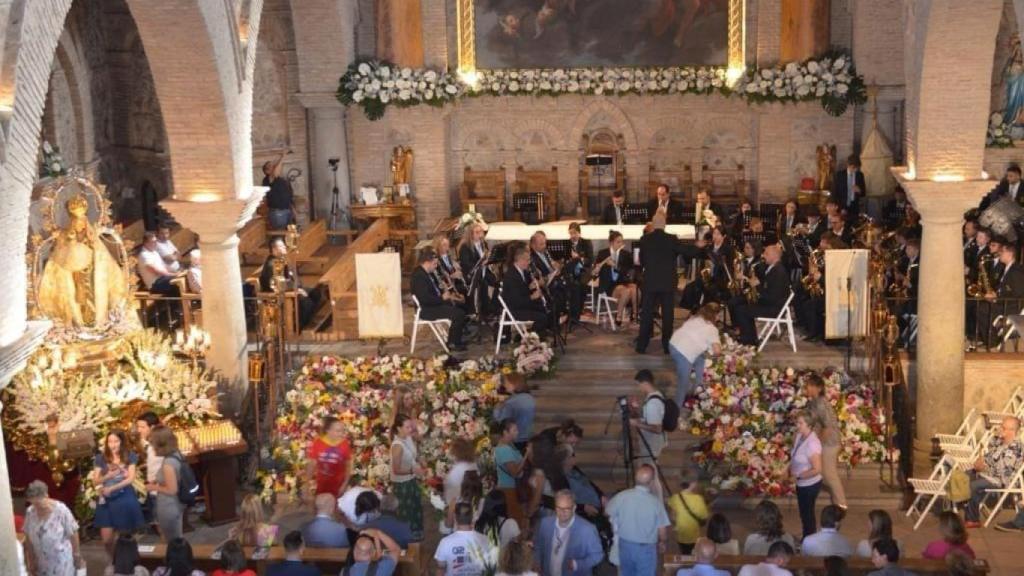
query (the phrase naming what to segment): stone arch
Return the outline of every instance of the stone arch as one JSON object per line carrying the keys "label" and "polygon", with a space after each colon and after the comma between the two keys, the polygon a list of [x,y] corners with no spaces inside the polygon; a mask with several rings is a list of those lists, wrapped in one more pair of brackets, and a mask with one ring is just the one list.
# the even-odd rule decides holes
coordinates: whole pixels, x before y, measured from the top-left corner
{"label": "stone arch", "polygon": [[[88,67],[80,45],[69,30],[65,28],[58,42],[53,69],[60,72],[66,81],[68,93],[68,103],[73,115],[73,134],[75,147],[74,154],[69,157],[65,156],[66,160],[81,165],[88,164],[93,158],[96,151],[91,91],[88,80],[89,76]],[[56,104],[50,97],[49,107]]]}
{"label": "stone arch", "polygon": [[528,148],[531,140],[538,134],[546,140],[545,144],[548,150],[566,150],[566,144],[560,132],[550,123],[546,121],[533,118],[520,122],[508,127],[508,130],[515,135],[515,142],[518,148],[523,149]]}
{"label": "stone arch", "polygon": [[588,127],[593,120],[603,115],[608,118],[609,122],[614,130],[621,134],[626,150],[637,151],[639,147],[636,131],[632,123],[621,109],[608,99],[602,97],[591,102],[580,111],[574,120],[566,141],[572,147],[581,141]]}

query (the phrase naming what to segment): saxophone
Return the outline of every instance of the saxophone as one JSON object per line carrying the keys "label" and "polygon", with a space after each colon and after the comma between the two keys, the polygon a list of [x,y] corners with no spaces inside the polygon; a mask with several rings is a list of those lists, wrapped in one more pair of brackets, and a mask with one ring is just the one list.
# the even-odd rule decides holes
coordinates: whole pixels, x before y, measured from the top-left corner
{"label": "saxophone", "polygon": [[[759,298],[759,292],[757,286],[748,281],[745,288],[744,293],[746,300],[749,304],[755,304]],[[756,275],[755,266],[760,261],[756,260],[751,263],[750,272],[751,275]]]}
{"label": "saxophone", "polygon": [[815,277],[819,273],[820,267],[819,261],[823,253],[820,249],[815,249],[810,254],[808,260],[808,274],[804,276],[801,280],[802,285],[809,296],[814,297],[819,297],[823,295],[823,289]]}
{"label": "saxophone", "polygon": [[733,274],[732,274],[728,284],[728,289],[733,296],[738,296],[743,293],[744,289],[740,279],[743,277],[743,254],[736,250],[733,262]]}
{"label": "saxophone", "polygon": [[987,268],[992,256],[984,255],[978,260],[978,278],[977,282],[970,284],[967,289],[968,296],[975,298],[983,298],[987,293],[992,292],[991,279],[990,281]]}

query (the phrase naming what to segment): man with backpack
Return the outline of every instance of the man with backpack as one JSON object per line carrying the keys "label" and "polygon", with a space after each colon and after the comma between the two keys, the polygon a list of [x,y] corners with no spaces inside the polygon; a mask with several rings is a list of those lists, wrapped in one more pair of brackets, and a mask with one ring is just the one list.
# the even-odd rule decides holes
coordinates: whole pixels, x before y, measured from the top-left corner
{"label": "man with backpack", "polygon": [[[635,376],[638,389],[643,398],[642,403],[634,402],[633,408],[638,411],[639,417],[630,418],[630,426],[639,433],[640,443],[635,447],[636,465],[649,464],[657,469],[659,456],[667,445],[666,433],[678,429],[679,407],[673,402],[667,401],[662,392],[656,387],[654,377],[649,369],[640,369]],[[659,498],[662,494],[660,482],[655,481],[653,491]]]}

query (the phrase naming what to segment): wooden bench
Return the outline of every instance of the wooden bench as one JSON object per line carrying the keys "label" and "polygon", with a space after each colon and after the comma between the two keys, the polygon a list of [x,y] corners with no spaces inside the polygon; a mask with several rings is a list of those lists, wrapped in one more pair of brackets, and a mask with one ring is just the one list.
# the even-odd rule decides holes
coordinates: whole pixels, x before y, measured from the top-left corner
{"label": "wooden bench", "polygon": [[[917,574],[948,574],[946,561],[921,558],[901,558],[899,564],[903,568]],[[797,555],[791,558],[786,568],[795,574],[825,574],[824,558],[801,556]],[[723,555],[718,557],[714,563],[715,568],[736,574],[743,565],[757,564],[765,560],[763,556]],[[694,562],[693,556],[669,555],[665,557],[663,576],[674,576],[680,568],[693,566]],[[850,574],[865,574],[878,570],[869,558],[848,557],[847,564]],[[984,559],[976,559],[975,564],[975,574],[980,576],[990,572],[990,565]]]}
{"label": "wooden bench", "polygon": [[[324,574],[336,575],[341,573],[349,554],[349,548],[305,548],[302,559],[305,563],[314,565]],[[204,571],[209,574],[220,567],[220,561],[211,558],[218,545],[213,544],[192,544],[195,569]],[[411,543],[400,559],[395,573],[399,576],[418,576],[420,572],[420,543]],[[244,547],[248,559],[247,566],[262,576],[269,566],[286,559],[283,546],[275,546],[270,548],[267,559],[251,560],[255,547]],[[140,564],[151,571],[158,567],[163,566],[166,553],[166,545],[161,543],[153,545],[139,545]]]}

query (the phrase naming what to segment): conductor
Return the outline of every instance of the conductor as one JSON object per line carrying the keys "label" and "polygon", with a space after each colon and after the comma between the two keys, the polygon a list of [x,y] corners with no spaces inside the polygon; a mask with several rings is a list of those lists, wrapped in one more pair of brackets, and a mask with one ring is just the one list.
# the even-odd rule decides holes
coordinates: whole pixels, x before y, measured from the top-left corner
{"label": "conductor", "polygon": [[677,266],[677,259],[680,255],[690,258],[698,257],[706,242],[701,238],[697,239],[695,246],[684,245],[681,240],[665,231],[666,217],[664,212],[659,211],[654,214],[652,221],[653,230],[639,240],[640,260],[643,271],[643,295],[641,301],[641,318],[639,335],[636,344],[636,353],[645,353],[652,335],[655,309],[659,307],[662,318],[662,347],[665,354],[669,354],[669,342],[673,333],[675,293],[678,281]]}

